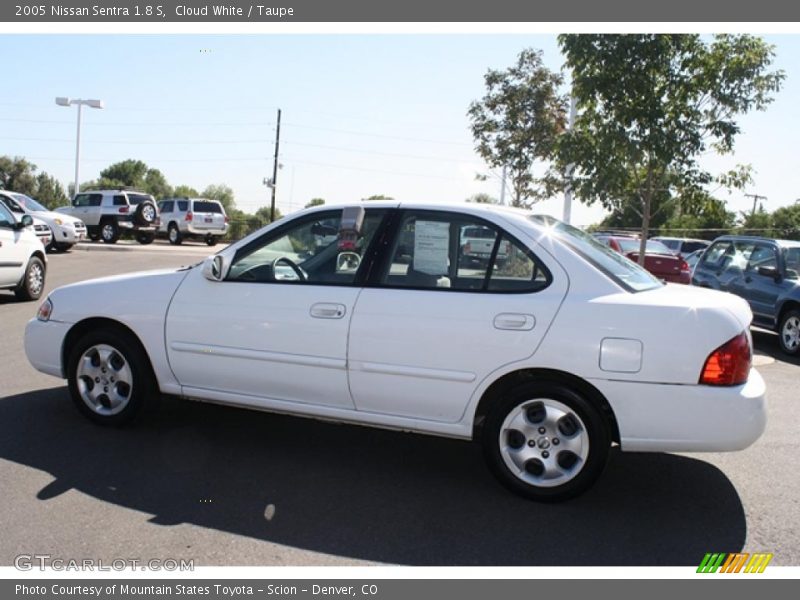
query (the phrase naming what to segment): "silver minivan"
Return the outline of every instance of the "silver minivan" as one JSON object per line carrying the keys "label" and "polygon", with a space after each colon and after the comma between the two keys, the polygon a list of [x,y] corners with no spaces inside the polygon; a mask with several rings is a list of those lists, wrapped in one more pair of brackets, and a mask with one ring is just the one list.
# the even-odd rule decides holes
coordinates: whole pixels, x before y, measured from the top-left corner
{"label": "silver minivan", "polygon": [[210,246],[215,245],[219,239],[227,233],[229,220],[221,203],[216,200],[200,198],[172,198],[159,201],[160,223],[158,230],[158,234],[166,234],[170,243],[176,245],[181,244],[184,238],[201,238]]}

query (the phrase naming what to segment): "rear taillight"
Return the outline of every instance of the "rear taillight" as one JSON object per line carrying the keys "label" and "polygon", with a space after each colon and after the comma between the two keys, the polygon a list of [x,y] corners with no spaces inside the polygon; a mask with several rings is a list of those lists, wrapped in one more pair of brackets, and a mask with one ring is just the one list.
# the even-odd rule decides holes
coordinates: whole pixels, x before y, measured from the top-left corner
{"label": "rear taillight", "polygon": [[224,221],[226,224],[229,223],[229,218],[226,214],[226,216],[224,216]]}
{"label": "rear taillight", "polygon": [[193,214],[190,210],[186,215],[185,217],[185,221],[190,222],[193,220]]}
{"label": "rear taillight", "polygon": [[129,206],[121,206],[119,209],[119,213],[121,214],[125,214],[129,213]]}
{"label": "rear taillight", "polygon": [[691,271],[690,270],[690,268],[688,264],[685,260],[681,259],[680,262],[680,271],[685,272]]}
{"label": "rear taillight", "polygon": [[706,360],[699,380],[700,384],[723,386],[730,386],[743,384],[747,381],[751,365],[751,350],[747,334],[743,332],[736,337],[730,340],[711,353]]}

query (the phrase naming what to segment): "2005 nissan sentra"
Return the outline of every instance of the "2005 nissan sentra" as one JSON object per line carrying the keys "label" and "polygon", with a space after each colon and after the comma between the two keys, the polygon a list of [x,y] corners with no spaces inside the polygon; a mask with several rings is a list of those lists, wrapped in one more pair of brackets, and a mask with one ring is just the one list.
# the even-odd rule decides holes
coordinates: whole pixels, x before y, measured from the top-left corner
{"label": "2005 nissan sentra", "polygon": [[[114,426],[130,422],[163,394],[279,412],[480,441],[489,467],[500,481],[515,492],[536,500],[561,500],[586,490],[603,470],[612,443],[627,451],[720,451],[744,449],[760,437],[766,422],[765,385],[751,365],[750,310],[744,299],[710,290],[666,284],[575,228],[549,218],[496,207],[370,203],[357,206],[306,210],[257,232],[193,267],[105,278],[62,287],[51,293],[27,328],[25,342],[28,359],[38,370],[66,379],[75,405],[93,421]],[[463,230],[478,227],[492,232],[491,256],[478,264],[463,254]]]}

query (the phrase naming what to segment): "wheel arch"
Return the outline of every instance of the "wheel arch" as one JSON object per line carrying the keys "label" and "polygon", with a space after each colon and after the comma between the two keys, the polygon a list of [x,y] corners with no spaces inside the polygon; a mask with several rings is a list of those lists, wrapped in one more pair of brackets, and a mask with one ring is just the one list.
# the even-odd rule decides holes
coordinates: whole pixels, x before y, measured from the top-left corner
{"label": "wheel arch", "polygon": [[800,310],[800,300],[789,298],[784,301],[781,305],[775,324],[776,330],[779,330],[782,321],[786,313],[791,310]]}
{"label": "wheel arch", "polygon": [[620,437],[618,425],[616,417],[610,404],[602,393],[594,386],[585,380],[573,374],[558,370],[542,368],[528,368],[513,371],[504,375],[492,383],[483,394],[477,406],[473,418],[472,435],[475,440],[480,438],[485,420],[494,401],[513,388],[524,383],[537,382],[548,382],[566,385],[577,391],[598,408],[608,424],[612,440],[619,443]]}
{"label": "wheel arch", "polygon": [[104,317],[92,317],[80,321],[74,324],[67,333],[62,344],[61,353],[61,366],[62,376],[67,377],[67,366],[69,357],[69,353],[76,343],[87,333],[93,330],[105,328],[112,328],[130,337],[137,345],[147,359],[147,363],[153,376],[157,379],[150,354],[138,335],[129,327],[120,321]]}

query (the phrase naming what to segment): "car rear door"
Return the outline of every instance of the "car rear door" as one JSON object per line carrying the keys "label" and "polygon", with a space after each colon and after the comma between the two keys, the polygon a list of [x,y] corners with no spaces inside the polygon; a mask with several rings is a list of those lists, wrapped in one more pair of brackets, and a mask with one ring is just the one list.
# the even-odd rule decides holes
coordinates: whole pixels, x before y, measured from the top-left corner
{"label": "car rear door", "polygon": [[[567,291],[567,276],[552,258],[546,263],[517,240],[493,224],[455,212],[404,211],[393,227],[393,239],[387,240],[381,262],[374,268],[368,285],[359,296],[351,323],[348,357],[349,384],[356,408],[360,411],[452,423],[460,420],[475,389],[489,374],[504,365],[532,356],[539,345]],[[494,258],[477,267],[462,251],[463,230],[478,225],[492,229],[495,239],[493,250],[495,258],[500,245],[509,243],[506,260],[500,266]]]}

